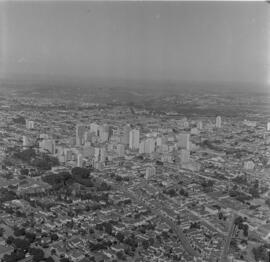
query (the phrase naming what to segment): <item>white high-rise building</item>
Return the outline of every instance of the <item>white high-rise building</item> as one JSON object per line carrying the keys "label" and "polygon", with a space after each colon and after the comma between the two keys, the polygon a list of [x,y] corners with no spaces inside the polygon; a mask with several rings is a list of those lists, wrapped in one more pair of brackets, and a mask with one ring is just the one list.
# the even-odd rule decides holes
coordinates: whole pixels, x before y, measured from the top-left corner
{"label": "white high-rise building", "polygon": [[78,124],[77,126],[76,124],[76,145],[78,146],[82,146],[84,143],[86,129],[85,125]]}
{"label": "white high-rise building", "polygon": [[161,146],[163,142],[161,137],[158,137],[156,140],[156,144],[157,146]]}
{"label": "white high-rise building", "polygon": [[134,129],[130,131],[129,134],[129,148],[133,150],[138,149],[139,149],[140,133],[141,132],[137,129]]}
{"label": "white high-rise building", "polygon": [[244,164],[244,169],[249,170],[253,170],[255,166],[254,162],[252,161],[245,161]]}
{"label": "white high-rise building", "polygon": [[122,144],[117,144],[117,153],[119,157],[123,157],[125,154],[125,146]]}
{"label": "white high-rise building", "polygon": [[190,158],[190,151],[185,149],[182,149],[180,152],[180,157],[181,163],[185,163],[189,162]]}
{"label": "white high-rise building", "polygon": [[193,135],[198,135],[200,133],[198,128],[194,127],[195,128],[191,128],[190,133]]}
{"label": "white high-rise building", "polygon": [[221,121],[222,123],[221,118],[222,117],[218,116],[216,118],[216,125],[215,123],[216,128],[221,128]]}
{"label": "white high-rise building", "polygon": [[129,145],[130,133],[131,129],[130,125],[125,125],[123,129],[123,132],[121,138],[121,142],[125,145]]}
{"label": "white high-rise building", "polygon": [[96,133],[94,134],[98,136],[99,131],[99,127],[101,127],[96,123],[91,123],[90,126],[90,132]]}
{"label": "white high-rise building", "polygon": [[26,120],[26,128],[29,129],[34,129],[34,121],[30,120]]}
{"label": "white high-rise building", "polygon": [[139,154],[144,154],[145,152],[145,140],[144,140],[140,142],[139,145]]}
{"label": "white high-rise building", "polygon": [[101,143],[108,141],[109,137],[109,127],[107,125],[103,125],[99,127],[98,131],[99,139]]}
{"label": "white high-rise building", "polygon": [[52,139],[45,139],[39,142],[39,147],[41,151],[45,151],[46,152],[54,155],[55,153],[55,141]]}
{"label": "white high-rise building", "polygon": [[149,139],[146,139],[145,143],[145,147],[144,149],[146,154],[150,154],[154,152],[155,150],[155,139],[151,138],[147,138]]}
{"label": "white high-rise building", "polygon": [[95,162],[105,162],[106,158],[106,149],[103,147],[95,147],[94,150],[94,158]]}
{"label": "white high-rise building", "polygon": [[24,136],[22,137],[23,141],[23,149],[27,149],[31,144],[31,141],[30,140],[27,136]]}
{"label": "white high-rise building", "polygon": [[197,127],[200,131],[201,130],[203,129],[203,125],[202,121],[198,121],[197,123]]}
{"label": "white high-rise building", "polygon": [[71,149],[67,148],[65,150],[64,148],[65,161],[71,161],[72,160],[72,156],[73,154]]}
{"label": "white high-rise building", "polygon": [[270,122],[268,122],[267,125],[267,131],[270,131]]}
{"label": "white high-rise building", "polygon": [[82,167],[83,165],[83,158],[82,154],[78,154],[77,157],[77,167]]}
{"label": "white high-rise building", "polygon": [[178,146],[181,148],[185,149],[190,150],[190,134],[186,133],[181,133],[183,134],[179,134],[175,137],[177,137]]}
{"label": "white high-rise building", "polygon": [[146,169],[146,179],[150,178],[150,177],[155,175],[156,173],[156,168],[153,166],[148,166]]}

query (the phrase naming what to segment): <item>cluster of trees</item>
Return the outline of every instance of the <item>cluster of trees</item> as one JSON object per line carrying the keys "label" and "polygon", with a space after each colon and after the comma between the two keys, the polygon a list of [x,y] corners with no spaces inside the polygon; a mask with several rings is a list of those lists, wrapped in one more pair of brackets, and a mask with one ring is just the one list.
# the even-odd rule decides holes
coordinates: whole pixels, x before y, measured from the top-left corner
{"label": "cluster of trees", "polygon": [[190,229],[194,229],[192,228],[196,229],[200,229],[201,225],[200,222],[191,222],[190,225]]}
{"label": "cluster of trees", "polygon": [[245,203],[247,201],[251,200],[252,198],[251,196],[246,194],[242,192],[237,191],[237,186],[236,188],[234,187],[229,193],[230,197],[233,197],[237,200],[243,203]]}
{"label": "cluster of trees", "polygon": [[163,193],[169,195],[171,197],[176,197],[178,195],[175,189],[171,188],[169,189],[165,189],[164,188]]}
{"label": "cluster of trees", "polygon": [[25,162],[29,163],[36,157],[36,153],[34,149],[30,148],[24,150],[23,151],[17,152],[14,153],[14,157],[19,159]]}
{"label": "cluster of trees", "polygon": [[247,180],[246,176],[240,175],[242,176],[237,176],[231,180],[234,182],[241,185],[247,184]]}
{"label": "cluster of trees", "polygon": [[204,148],[208,148],[212,150],[219,151],[223,151],[223,149],[213,144],[214,143],[208,140],[205,140],[199,145]]}
{"label": "cluster of trees", "polygon": [[134,213],[133,217],[136,219],[138,219],[142,216],[146,216],[151,214],[151,211],[149,210],[144,210],[137,212],[138,211],[134,212]]}
{"label": "cluster of trees", "polygon": [[208,180],[204,179],[204,181],[203,179],[201,183],[200,183],[203,188],[204,191],[209,192],[213,190],[214,181],[212,180]]}
{"label": "cluster of trees", "polygon": [[15,152],[13,156],[16,158],[21,160],[42,170],[49,170],[54,166],[58,166],[59,164],[59,162],[57,158],[53,156],[51,156],[47,154],[41,153],[43,154],[37,154],[35,150],[33,148],[29,148],[19,152]]}
{"label": "cluster of trees", "polygon": [[86,200],[84,199],[89,199],[97,202],[102,201],[106,202],[107,204],[109,200],[109,194],[107,193],[95,194],[97,193],[89,193],[86,195],[82,195],[81,199]]}
{"label": "cluster of trees", "polygon": [[28,253],[33,256],[33,261],[35,262],[44,261],[48,262],[52,262],[54,261],[51,257],[45,258],[44,256],[44,252],[42,249],[36,248],[31,248],[31,244],[36,240],[36,236],[34,233],[30,232],[25,232],[24,228],[20,228],[16,227],[14,229],[14,235],[17,236],[24,237],[22,238],[15,238],[11,236],[8,237],[6,241],[7,245],[11,245],[14,247],[14,251],[9,255],[5,255],[2,260],[5,262],[15,262],[25,258],[25,254]]}
{"label": "cluster of trees", "polygon": [[25,125],[26,123],[26,122],[25,118],[21,116],[17,116],[16,118],[13,118],[13,122],[16,124],[20,124]]}
{"label": "cluster of trees", "polygon": [[113,230],[113,226],[111,222],[105,222],[97,224],[96,225],[96,229],[102,231],[102,230],[108,234],[111,235]]}
{"label": "cluster of trees", "polygon": [[244,219],[240,216],[239,216],[235,219],[234,223],[238,228],[239,230],[243,230],[243,233],[245,237],[248,237],[248,233],[249,227],[248,225],[244,223]]}
{"label": "cluster of trees", "polygon": [[76,167],[72,169],[71,174],[74,181],[87,187],[93,187],[94,185],[93,179],[90,174],[91,170],[87,169],[87,168]]}
{"label": "cluster of trees", "polygon": [[251,185],[249,189],[249,193],[255,198],[259,198],[260,197],[259,188],[259,182],[258,180],[254,180],[256,181]]}
{"label": "cluster of trees", "polygon": [[2,188],[4,187],[0,188],[0,203],[5,203],[3,202],[10,201],[18,198],[17,197],[17,196],[15,192],[6,188]]}
{"label": "cluster of trees", "polygon": [[137,230],[141,232],[143,234],[145,234],[147,230],[154,230],[156,228],[155,224],[154,224],[150,222],[151,223],[143,224],[138,226],[134,226],[133,229],[134,231]]}
{"label": "cluster of trees", "polygon": [[187,191],[182,188],[179,190],[179,194],[185,197],[188,197],[189,195]]}
{"label": "cluster of trees", "polygon": [[112,243],[110,240],[106,241],[107,240],[102,240],[102,241],[95,243],[94,243],[90,241],[88,242],[88,246],[89,248],[92,252],[101,250],[106,249],[113,244]]}
{"label": "cluster of trees", "polygon": [[129,181],[129,177],[125,176],[123,176],[115,175],[115,180],[118,182],[126,181],[127,183]]}
{"label": "cluster of trees", "polygon": [[265,200],[265,204],[269,207],[270,207],[270,198],[269,198]]}
{"label": "cluster of trees", "polygon": [[58,166],[59,164],[59,162],[57,158],[52,156],[50,156],[46,154],[42,154],[42,157],[40,158],[34,159],[32,163],[31,164],[36,167],[42,170],[49,170],[54,166]]}
{"label": "cluster of trees", "polygon": [[0,237],[2,237],[3,236],[5,231],[4,228],[1,227],[0,230]]}
{"label": "cluster of trees", "polygon": [[117,203],[118,206],[131,204],[132,203],[131,199],[125,199],[123,200],[119,200]]}
{"label": "cluster of trees", "polygon": [[265,262],[269,261],[269,254],[268,249],[270,249],[270,245],[268,244],[263,244],[265,245],[260,245],[260,246],[256,248],[254,247],[252,250],[252,251],[254,255],[255,260],[258,261],[265,261]]}
{"label": "cluster of trees", "polygon": [[50,174],[43,177],[42,178],[43,181],[51,185],[56,188],[59,188],[64,186],[69,185],[73,183],[73,180],[71,174],[68,172],[61,172],[57,174]]}

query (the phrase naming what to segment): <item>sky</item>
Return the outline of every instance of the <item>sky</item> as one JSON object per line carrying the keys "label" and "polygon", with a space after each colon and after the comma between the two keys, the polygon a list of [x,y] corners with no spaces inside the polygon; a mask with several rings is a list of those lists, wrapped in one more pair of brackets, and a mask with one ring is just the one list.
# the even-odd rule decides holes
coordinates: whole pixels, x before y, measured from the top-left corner
{"label": "sky", "polygon": [[270,4],[263,2],[89,2],[66,2],[46,1],[42,2],[21,1],[17,2],[0,2],[0,77],[4,78],[18,74],[26,78],[42,77],[56,79],[62,79],[66,77],[77,79],[108,79],[163,81],[179,82],[183,81],[270,84]]}

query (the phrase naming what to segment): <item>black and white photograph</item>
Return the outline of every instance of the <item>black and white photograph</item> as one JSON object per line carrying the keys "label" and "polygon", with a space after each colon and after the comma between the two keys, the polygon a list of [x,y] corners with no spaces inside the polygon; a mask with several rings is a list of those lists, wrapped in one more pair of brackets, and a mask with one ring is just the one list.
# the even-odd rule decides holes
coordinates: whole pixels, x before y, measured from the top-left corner
{"label": "black and white photograph", "polygon": [[270,1],[130,1],[0,0],[0,262],[270,262]]}

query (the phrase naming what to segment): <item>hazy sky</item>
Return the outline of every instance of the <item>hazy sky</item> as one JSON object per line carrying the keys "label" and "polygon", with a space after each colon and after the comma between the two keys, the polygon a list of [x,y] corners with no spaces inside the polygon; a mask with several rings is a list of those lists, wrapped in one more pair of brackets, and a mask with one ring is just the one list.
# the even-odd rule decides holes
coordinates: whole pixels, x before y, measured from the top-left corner
{"label": "hazy sky", "polygon": [[27,76],[39,75],[63,78],[67,76],[77,78],[102,78],[154,80],[189,81],[202,81],[213,82],[224,81],[235,82],[270,83],[270,4],[262,2],[133,2],[45,2],[0,2],[0,37],[0,70],[2,77],[18,73]]}

